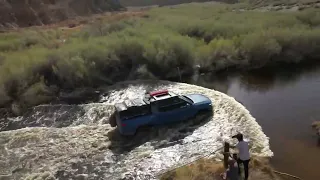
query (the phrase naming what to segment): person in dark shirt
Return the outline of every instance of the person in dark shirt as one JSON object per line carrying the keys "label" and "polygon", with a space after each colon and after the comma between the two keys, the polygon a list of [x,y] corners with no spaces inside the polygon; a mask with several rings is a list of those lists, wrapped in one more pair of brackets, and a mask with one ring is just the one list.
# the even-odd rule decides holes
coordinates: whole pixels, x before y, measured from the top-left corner
{"label": "person in dark shirt", "polygon": [[222,176],[223,179],[226,180],[239,180],[238,166],[237,159],[237,154],[233,154],[233,158],[228,161],[228,169],[226,171]]}

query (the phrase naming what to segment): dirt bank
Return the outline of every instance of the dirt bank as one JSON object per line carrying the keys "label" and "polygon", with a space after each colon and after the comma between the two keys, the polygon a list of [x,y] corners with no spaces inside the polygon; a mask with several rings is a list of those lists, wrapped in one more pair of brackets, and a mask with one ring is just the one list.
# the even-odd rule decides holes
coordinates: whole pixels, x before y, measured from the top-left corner
{"label": "dirt bank", "polygon": [[[179,168],[162,175],[160,178],[162,180],[195,180],[193,179],[200,180],[210,179],[213,180],[223,180],[220,176],[221,173],[225,172],[223,164],[221,160],[219,161],[212,159],[200,159],[194,163]],[[256,180],[284,180],[275,173],[266,158],[253,157],[251,160],[249,167],[250,167],[250,174],[249,179]]]}
{"label": "dirt bank", "polygon": [[320,141],[320,121],[316,121],[312,123],[312,127],[315,129],[319,139],[319,143]]}
{"label": "dirt bank", "polygon": [[235,3],[238,1],[236,0],[147,0],[149,1],[143,0],[119,0],[122,5],[128,7],[128,6],[131,7],[148,6],[156,5],[163,6],[168,6],[180,4],[196,2],[200,3],[203,2],[210,2],[210,1],[228,3]]}
{"label": "dirt bank", "polygon": [[4,0],[0,2],[0,30],[6,28],[10,28],[25,27],[37,25],[44,25],[53,23],[57,22],[78,16],[85,16],[97,13],[108,11],[113,11],[118,10],[122,7],[116,1],[110,0],[101,0],[97,1],[91,0],[31,0],[33,1],[28,0],[24,1],[20,0]]}

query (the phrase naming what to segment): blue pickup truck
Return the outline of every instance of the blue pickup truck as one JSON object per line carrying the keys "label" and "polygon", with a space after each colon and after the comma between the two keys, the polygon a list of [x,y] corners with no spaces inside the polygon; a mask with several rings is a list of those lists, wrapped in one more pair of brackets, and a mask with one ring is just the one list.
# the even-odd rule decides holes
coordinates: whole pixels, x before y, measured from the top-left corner
{"label": "blue pickup truck", "polygon": [[118,126],[117,127],[121,134],[126,136],[135,135],[139,128],[144,127],[161,125],[166,124],[183,121],[195,117],[198,113],[207,112],[212,112],[212,104],[211,100],[207,97],[203,95],[199,94],[193,94],[179,95],[175,93],[171,92],[167,90],[160,90],[147,93],[144,98],[140,99],[126,100],[120,103],[115,104],[115,118],[110,119],[110,123],[112,127]]}

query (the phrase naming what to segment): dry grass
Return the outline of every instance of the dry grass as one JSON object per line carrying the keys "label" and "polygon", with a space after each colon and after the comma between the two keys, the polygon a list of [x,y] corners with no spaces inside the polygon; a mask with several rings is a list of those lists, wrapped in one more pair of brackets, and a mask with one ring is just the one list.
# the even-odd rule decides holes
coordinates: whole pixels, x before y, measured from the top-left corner
{"label": "dry grass", "polygon": [[[221,180],[219,175],[224,172],[224,168],[222,162],[218,162],[211,159],[202,159],[190,165],[179,168],[171,172],[164,174],[161,178],[161,180]],[[252,157],[250,164],[250,179],[257,180],[257,179],[262,180],[277,180],[280,178],[274,174],[273,170],[269,163],[269,159],[258,157]]]}
{"label": "dry grass", "polygon": [[319,129],[320,131],[320,121],[316,121],[312,123],[312,127],[316,129]]}
{"label": "dry grass", "polygon": [[319,2],[320,2],[319,0],[244,0],[246,1],[255,6],[255,7],[260,6],[258,7],[270,5],[274,6],[289,5],[306,5],[315,4]]}
{"label": "dry grass", "polygon": [[276,176],[273,171],[273,168],[270,166],[269,159],[261,157],[255,157],[251,159],[250,164],[250,168],[254,170],[258,170],[273,178],[276,178]]}
{"label": "dry grass", "polygon": [[312,123],[313,130],[314,129],[315,129],[318,136],[318,141],[320,144],[320,121],[316,121]]}
{"label": "dry grass", "polygon": [[207,180],[211,180],[214,178],[218,179],[220,174],[224,172],[224,168],[222,163],[209,159],[201,159],[195,163],[184,167],[179,168],[174,171],[170,172],[166,174],[161,177],[161,180]]}

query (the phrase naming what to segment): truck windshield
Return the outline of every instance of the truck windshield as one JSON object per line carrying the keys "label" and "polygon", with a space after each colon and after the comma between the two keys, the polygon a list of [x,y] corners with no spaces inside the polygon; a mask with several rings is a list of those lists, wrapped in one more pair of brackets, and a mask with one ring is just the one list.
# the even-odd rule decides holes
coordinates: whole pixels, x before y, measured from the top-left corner
{"label": "truck windshield", "polygon": [[191,99],[184,95],[183,95],[179,97],[182,97],[180,98],[186,101],[191,104],[195,103],[191,100]]}

